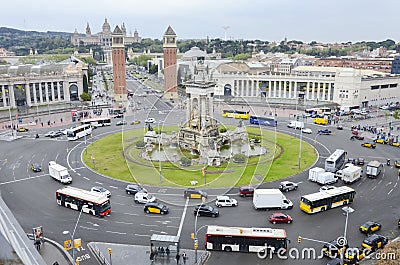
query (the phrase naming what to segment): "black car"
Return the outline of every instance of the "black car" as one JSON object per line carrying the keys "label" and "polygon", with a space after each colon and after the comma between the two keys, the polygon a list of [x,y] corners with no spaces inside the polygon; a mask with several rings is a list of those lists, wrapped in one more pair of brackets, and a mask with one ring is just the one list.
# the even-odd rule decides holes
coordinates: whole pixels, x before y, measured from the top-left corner
{"label": "black car", "polygon": [[163,215],[168,213],[169,212],[169,208],[165,205],[161,203],[157,202],[147,202],[144,207],[144,212],[148,214],[150,213],[154,213]]}
{"label": "black car", "polygon": [[189,198],[198,199],[207,198],[207,193],[202,191],[202,190],[190,188],[189,188],[184,191],[184,196],[185,198]]}
{"label": "black car", "polygon": [[134,195],[139,192],[141,191],[146,192],[148,191],[141,186],[136,184],[128,184],[125,189],[126,193],[130,195]]}
{"label": "black car", "polygon": [[219,211],[213,207],[209,205],[201,204],[203,205],[199,205],[195,206],[194,211],[194,215],[197,216],[203,216],[214,217],[214,218],[219,216]]}
{"label": "black car", "polygon": [[40,165],[36,163],[32,163],[31,166],[31,170],[34,172],[41,172],[42,170],[41,166]]}
{"label": "black car", "polygon": [[342,125],[338,125],[337,128],[337,130],[343,130],[343,126]]}
{"label": "black car", "polygon": [[318,134],[327,135],[329,135],[333,132],[331,130],[327,129],[320,129],[322,130],[318,130]]}

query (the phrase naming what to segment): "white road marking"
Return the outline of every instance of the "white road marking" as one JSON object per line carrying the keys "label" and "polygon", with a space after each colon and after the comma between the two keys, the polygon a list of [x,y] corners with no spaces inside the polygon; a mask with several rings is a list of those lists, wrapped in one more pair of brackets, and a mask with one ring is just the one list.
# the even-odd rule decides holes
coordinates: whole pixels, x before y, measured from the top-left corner
{"label": "white road marking", "polygon": [[38,175],[40,176],[35,176],[22,179],[15,180],[14,178],[14,180],[0,183],[0,187],[2,185],[14,183],[19,182],[26,180],[29,180],[39,178],[47,175]]}
{"label": "white road marking", "polygon": [[182,230],[185,217],[186,213],[189,200],[189,198],[187,198],[186,201],[184,209],[182,215],[178,231],[177,236],[180,236]]}
{"label": "white road marking", "polygon": [[118,187],[113,186],[109,186],[109,187],[114,189],[118,189]]}
{"label": "white road marking", "polygon": [[77,172],[75,173],[80,176],[81,176],[81,174]]}
{"label": "white road marking", "polygon": [[382,181],[382,178],[378,183],[379,185]]}
{"label": "white road marking", "polygon": [[151,225],[145,224],[140,224],[140,225],[148,227],[157,227],[160,225],[155,225],[149,224]]}
{"label": "white road marking", "polygon": [[112,202],[112,204],[121,205],[126,205],[122,203]]}
{"label": "white road marking", "polygon": [[94,183],[101,185],[103,185],[103,183],[95,181],[97,182]]}
{"label": "white road marking", "polygon": [[152,237],[149,235],[135,234],[134,234],[136,236],[148,237]]}
{"label": "white road marking", "polygon": [[138,214],[132,213],[121,213],[124,214],[134,216],[140,216]]}
{"label": "white road marking", "polygon": [[395,183],[394,188],[396,188],[398,184],[396,181],[396,185]]}
{"label": "white road marking", "polygon": [[99,229],[88,227],[80,226],[80,228],[91,230],[93,230],[97,231]]}
{"label": "white road marking", "polygon": [[85,178],[83,179],[90,180],[90,179],[86,177],[82,177]]}
{"label": "white road marking", "polygon": [[174,228],[178,228],[178,226],[167,226],[165,227]]}
{"label": "white road marking", "polygon": [[91,225],[98,227],[96,226],[100,226],[98,224],[90,222],[86,222],[89,224],[93,224]]}
{"label": "white road marking", "polygon": [[116,234],[125,235],[127,234],[123,232],[122,232],[108,231],[105,232]]}
{"label": "white road marking", "polygon": [[387,186],[393,183],[391,182],[389,182],[385,185]]}
{"label": "white road marking", "polygon": [[375,186],[371,189],[373,190],[377,188],[377,186]]}
{"label": "white road marking", "polygon": [[388,193],[389,196],[390,194],[393,190],[392,188]]}
{"label": "white road marking", "polygon": [[124,222],[120,221],[116,221],[116,223],[121,224],[131,225],[134,223]]}

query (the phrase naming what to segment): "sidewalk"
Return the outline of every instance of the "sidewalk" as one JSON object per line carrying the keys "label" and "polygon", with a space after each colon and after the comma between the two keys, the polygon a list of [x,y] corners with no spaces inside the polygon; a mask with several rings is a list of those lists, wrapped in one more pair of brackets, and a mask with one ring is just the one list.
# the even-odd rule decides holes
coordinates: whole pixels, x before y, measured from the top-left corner
{"label": "sidewalk", "polygon": [[[98,242],[89,242],[88,246],[92,252],[96,257],[100,264],[109,265],[112,263],[114,265],[124,265],[128,264],[133,265],[144,265],[177,264],[177,262],[175,258],[175,254],[171,254],[169,257],[165,255],[160,257],[156,257],[154,261],[150,261],[150,246],[128,245],[117,244]],[[180,254],[186,252],[188,258],[185,262],[181,257],[178,264],[183,265],[185,264],[190,265],[195,265],[195,250],[181,249]],[[198,250],[197,254],[198,260],[197,264],[204,264],[205,264],[210,252],[202,250]],[[110,262],[110,255],[107,248],[112,248],[112,252],[111,256],[112,262]]]}
{"label": "sidewalk", "polygon": [[[52,265],[57,261],[59,265],[69,265],[73,264],[73,260],[72,259],[68,253],[64,251],[63,247],[59,244],[51,239],[45,238],[45,242],[41,244],[40,248],[39,253],[48,265]],[[34,242],[32,239],[32,235],[29,235],[30,238],[33,246]]]}

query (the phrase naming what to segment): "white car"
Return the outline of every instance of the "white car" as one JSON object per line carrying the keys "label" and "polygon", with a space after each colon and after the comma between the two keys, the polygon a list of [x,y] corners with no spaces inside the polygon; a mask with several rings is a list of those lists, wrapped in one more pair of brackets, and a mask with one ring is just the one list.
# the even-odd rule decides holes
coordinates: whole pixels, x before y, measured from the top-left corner
{"label": "white car", "polygon": [[108,197],[111,197],[111,192],[108,190],[104,188],[99,186],[96,186],[91,188],[91,192],[102,194]]}
{"label": "white car", "polygon": [[385,110],[389,109],[389,106],[385,105],[382,106],[378,108],[381,108],[379,109]]}
{"label": "white car", "polygon": [[312,134],[312,130],[308,128],[304,128],[303,130],[302,128],[302,132],[308,134]]}
{"label": "white car", "polygon": [[147,118],[145,121],[145,123],[154,123],[155,121],[155,119],[153,118]]}
{"label": "white car", "polygon": [[217,196],[217,198],[215,204],[218,207],[223,207],[232,206],[236,207],[238,204],[237,200],[229,198],[228,196]]}
{"label": "white car", "polygon": [[333,186],[325,185],[327,186],[322,186],[319,190],[320,192],[325,191],[331,190],[337,188]]}
{"label": "white car", "polygon": [[137,192],[134,197],[134,199],[135,203],[139,203],[144,204],[150,202],[155,202],[156,200],[156,199],[153,195],[149,194],[146,192]]}

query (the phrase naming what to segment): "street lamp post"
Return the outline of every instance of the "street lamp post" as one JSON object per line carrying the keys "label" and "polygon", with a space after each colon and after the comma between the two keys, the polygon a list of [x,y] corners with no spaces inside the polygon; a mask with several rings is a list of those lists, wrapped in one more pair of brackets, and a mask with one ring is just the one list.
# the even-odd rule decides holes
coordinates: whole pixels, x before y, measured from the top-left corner
{"label": "street lamp post", "polygon": [[161,145],[162,135],[160,129],[160,125],[161,121],[159,121],[158,124],[158,135],[159,133],[158,140],[158,144],[159,160],[159,164],[160,184],[162,184],[162,171],[161,154]]}
{"label": "street lamp post", "polygon": [[77,220],[72,234],[71,235],[70,231],[66,230],[62,232],[64,235],[68,235],[68,233],[71,237],[72,251],[72,258],[74,261],[75,263],[74,254],[74,236],[78,223],[80,219],[81,213],[82,215],[83,206],[81,206],[80,213],[79,212],[78,218]]}
{"label": "street lamp post", "polygon": [[198,233],[197,226],[197,222],[199,211],[202,206],[205,202],[206,198],[204,197],[202,197],[202,202],[196,213],[195,223],[194,232],[194,241],[195,257],[195,264],[197,264],[197,254],[198,244],[197,231]]}

